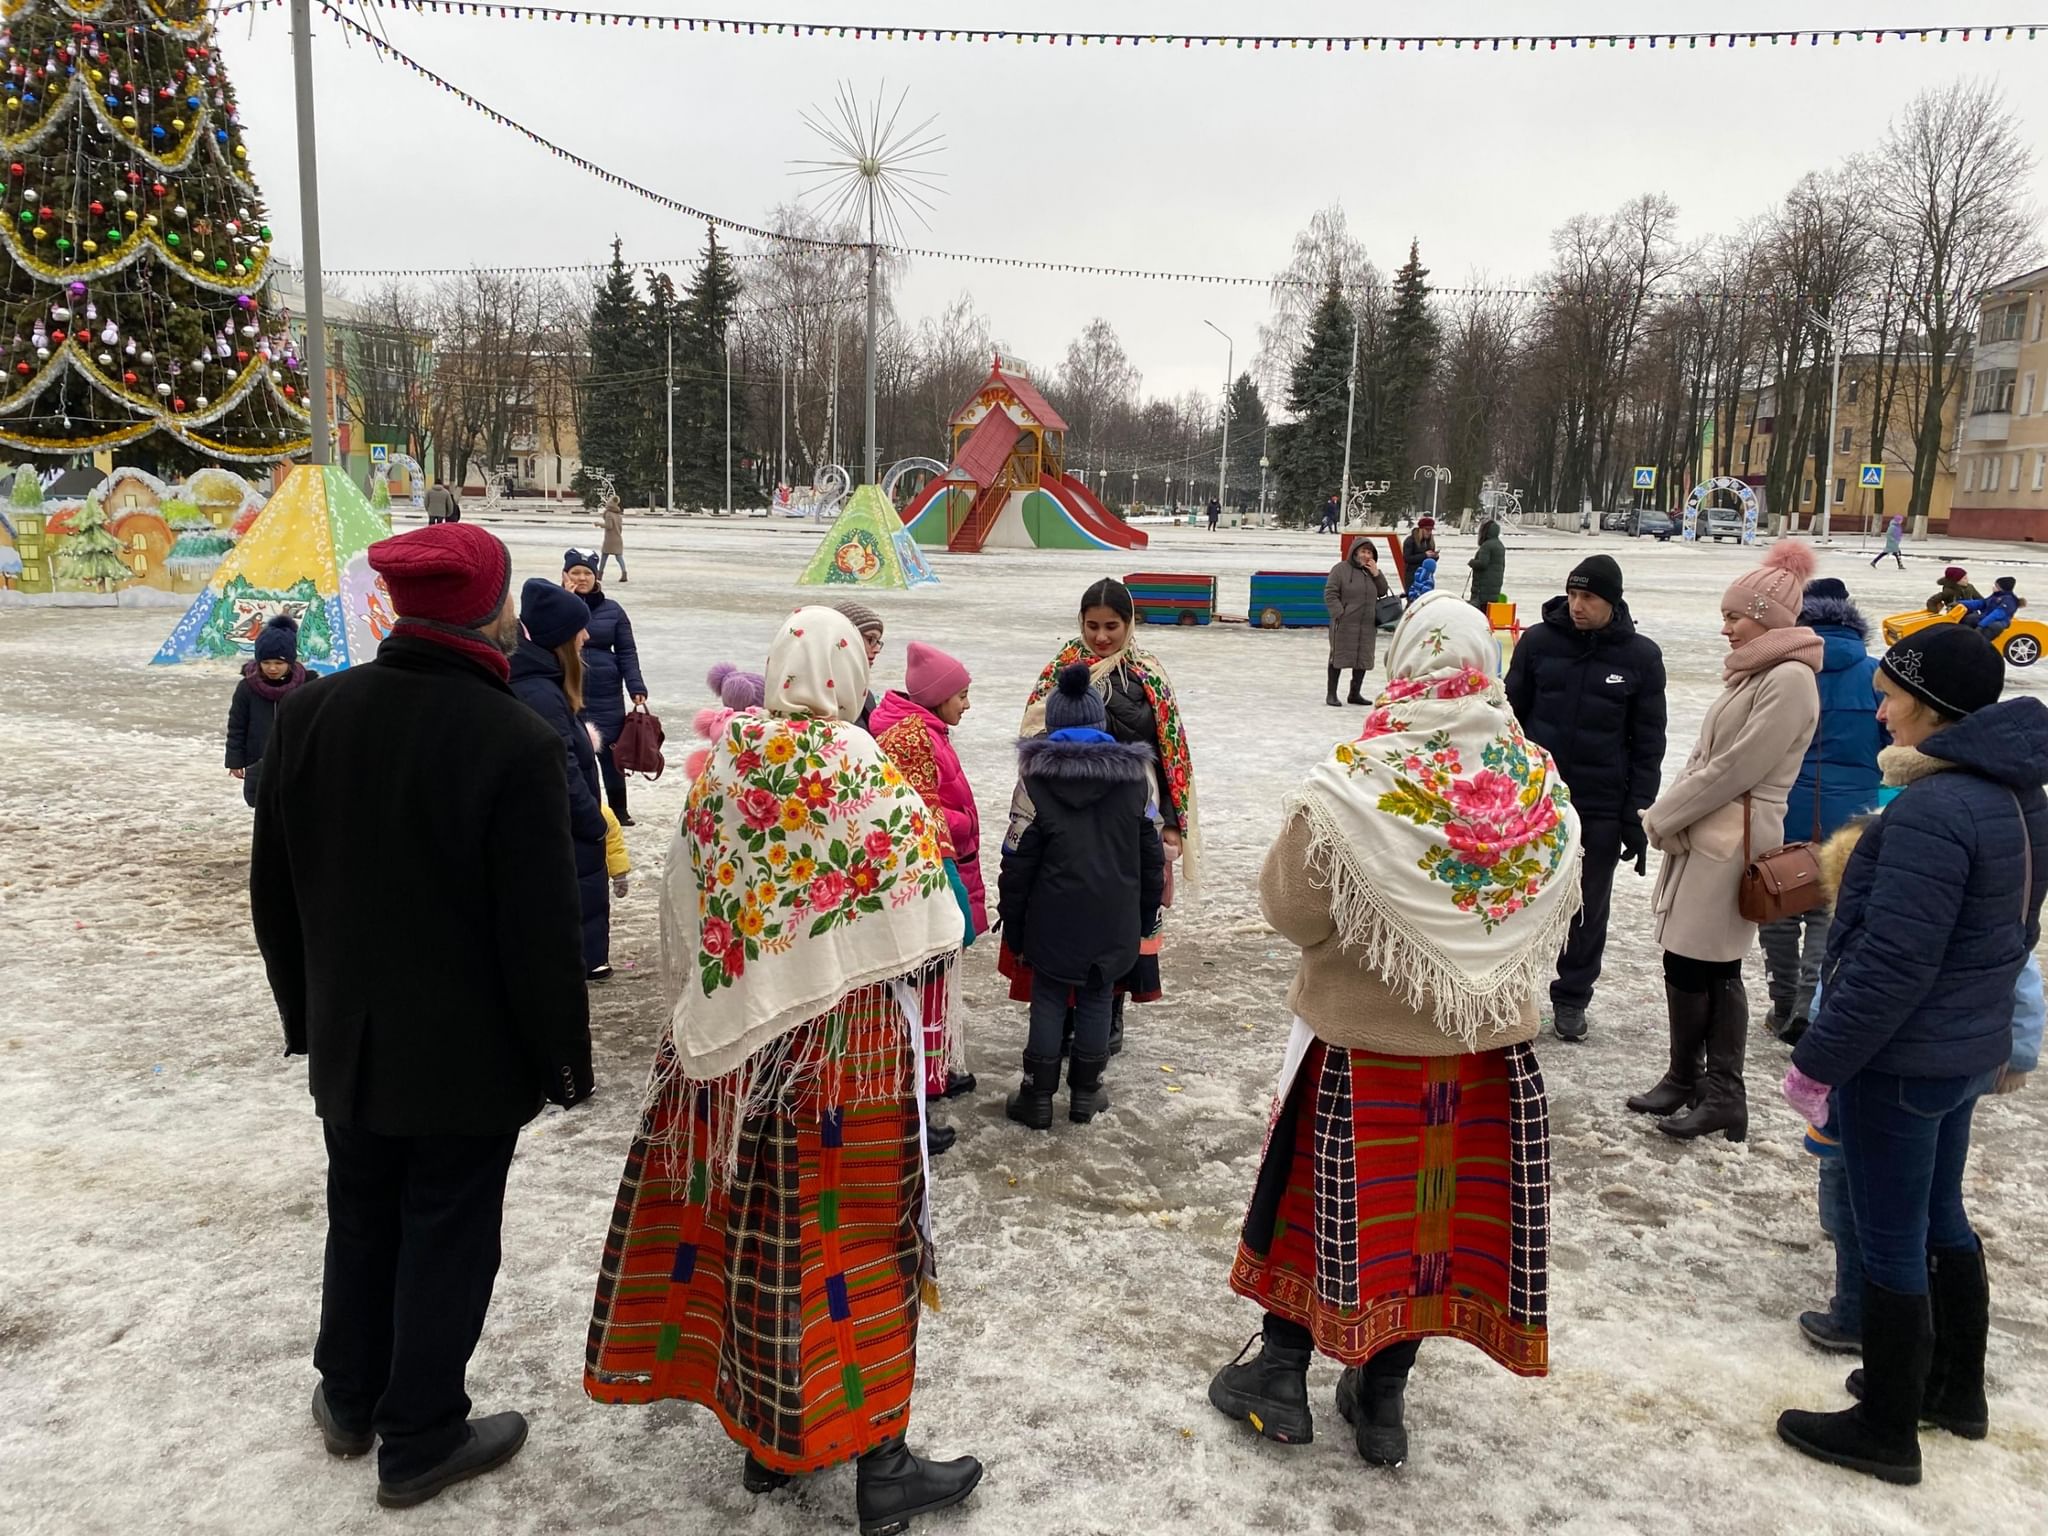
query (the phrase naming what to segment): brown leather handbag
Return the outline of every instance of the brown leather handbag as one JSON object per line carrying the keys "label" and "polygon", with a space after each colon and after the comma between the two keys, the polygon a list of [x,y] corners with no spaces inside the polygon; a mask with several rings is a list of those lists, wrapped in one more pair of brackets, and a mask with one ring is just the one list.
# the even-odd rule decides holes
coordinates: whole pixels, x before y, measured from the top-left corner
{"label": "brown leather handbag", "polygon": [[625,718],[619,735],[612,745],[613,761],[621,773],[639,773],[658,780],[665,768],[664,742],[665,734],[659,719],[643,703],[636,706]]}
{"label": "brown leather handbag", "polygon": [[1788,843],[1753,858],[1750,839],[1751,796],[1743,795],[1744,841],[1744,869],[1738,890],[1738,912],[1743,919],[1760,924],[1809,913],[1828,904],[1820,864],[1820,788],[1817,762],[1813,840]]}

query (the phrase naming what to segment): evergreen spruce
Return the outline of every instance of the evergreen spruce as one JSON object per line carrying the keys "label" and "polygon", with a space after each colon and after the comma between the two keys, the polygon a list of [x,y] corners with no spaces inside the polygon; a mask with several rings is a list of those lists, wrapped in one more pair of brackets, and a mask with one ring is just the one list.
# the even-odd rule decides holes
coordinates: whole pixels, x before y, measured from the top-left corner
{"label": "evergreen spruce", "polygon": [[1250,374],[1241,373],[1228,392],[1226,407],[1230,432],[1229,479],[1231,503],[1255,507],[1258,501],[1260,481],[1259,461],[1267,446],[1265,436],[1269,422],[1266,407]]}
{"label": "evergreen spruce", "polygon": [[[683,506],[719,507],[725,504],[727,433],[726,421],[727,379],[726,339],[736,318],[742,282],[712,229],[709,233],[705,255],[682,303],[682,321],[677,340],[676,465],[677,498]],[[732,393],[733,497],[740,505],[759,505],[762,499],[753,474],[742,471],[739,461],[747,433],[743,390]]]}
{"label": "evergreen spruce", "polygon": [[1278,484],[1277,503],[1286,522],[1297,527],[1311,520],[1328,496],[1338,493],[1342,477],[1347,374],[1353,341],[1353,313],[1333,277],[1310,320],[1307,342],[1291,371],[1287,404],[1294,420],[1273,429],[1271,458]]}
{"label": "evergreen spruce", "polygon": [[97,495],[85,499],[72,520],[71,531],[61,539],[56,549],[55,570],[60,579],[79,587],[107,591],[132,579],[134,572],[122,557],[120,542],[108,531],[106,515]]}
{"label": "evergreen spruce", "polygon": [[[623,263],[621,242],[614,240],[611,263],[599,284],[588,331],[589,370],[577,403],[581,463],[611,475],[623,505],[651,505],[658,477],[658,461],[650,462],[651,418],[657,413],[661,392],[659,341],[651,340],[649,308],[639,297],[633,275]],[[587,504],[596,504],[596,483],[580,472],[575,485]]]}
{"label": "evergreen spruce", "polygon": [[1418,243],[1412,242],[1409,258],[1394,276],[1391,300],[1374,354],[1362,360],[1359,434],[1355,440],[1354,481],[1385,481],[1392,487],[1389,500],[1398,506],[1413,497],[1413,441],[1415,425],[1436,361],[1441,331],[1428,305],[1427,270],[1420,264]]}

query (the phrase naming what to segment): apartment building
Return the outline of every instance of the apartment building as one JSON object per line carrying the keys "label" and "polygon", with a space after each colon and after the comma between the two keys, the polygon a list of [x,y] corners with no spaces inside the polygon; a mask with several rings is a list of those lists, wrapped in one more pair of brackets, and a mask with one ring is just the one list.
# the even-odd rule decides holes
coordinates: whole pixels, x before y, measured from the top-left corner
{"label": "apartment building", "polygon": [[1960,536],[2031,541],[2048,540],[2048,267],[2042,267],[1989,289],[1981,296],[1979,329],[1972,354],[1964,409],[1957,437],[1957,483],[1950,531]]}

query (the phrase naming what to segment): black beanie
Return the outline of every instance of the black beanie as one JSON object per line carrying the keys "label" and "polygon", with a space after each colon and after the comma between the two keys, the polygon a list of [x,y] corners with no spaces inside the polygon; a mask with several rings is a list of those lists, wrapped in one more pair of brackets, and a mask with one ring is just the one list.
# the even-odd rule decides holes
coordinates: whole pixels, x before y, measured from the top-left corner
{"label": "black beanie", "polygon": [[1086,728],[1105,730],[1107,724],[1105,706],[1093,687],[1090,667],[1086,663],[1074,662],[1060,673],[1056,689],[1045,700],[1046,725],[1049,732],[1067,729]]}
{"label": "black beanie", "polygon": [[1904,636],[1885,653],[1880,663],[1882,671],[1908,692],[1949,718],[1959,719],[1999,701],[2005,679],[2005,662],[1993,645],[1974,630],[1938,622]]}
{"label": "black beanie", "polygon": [[522,586],[520,606],[520,619],[528,637],[536,644],[551,651],[589,626],[590,610],[584,598],[544,578],[531,578]]}
{"label": "black beanie", "polygon": [[288,615],[280,613],[271,617],[257,636],[253,645],[254,656],[257,662],[274,659],[296,664],[299,628],[296,621]]}
{"label": "black beanie", "polygon": [[1605,555],[1593,555],[1580,562],[1571,573],[1566,585],[1567,591],[1587,591],[1611,604],[1618,604],[1623,598],[1623,581],[1621,569],[1613,558]]}

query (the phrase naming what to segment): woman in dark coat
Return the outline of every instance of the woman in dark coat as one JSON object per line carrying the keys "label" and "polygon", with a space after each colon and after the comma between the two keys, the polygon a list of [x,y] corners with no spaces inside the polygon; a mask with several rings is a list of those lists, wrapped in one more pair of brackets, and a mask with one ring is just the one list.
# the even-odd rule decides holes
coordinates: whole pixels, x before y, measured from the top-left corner
{"label": "woman in dark coat", "polygon": [[289,615],[277,614],[268,621],[254,642],[254,660],[245,665],[232,699],[226,734],[225,767],[242,782],[245,802],[253,808],[264,753],[279,702],[309,680],[306,670],[297,660],[298,625]]}
{"label": "woman in dark coat", "polygon": [[1325,600],[1331,622],[1326,705],[1339,706],[1337,687],[1342,669],[1353,669],[1348,702],[1364,706],[1368,701],[1361,692],[1365,675],[1375,664],[1377,632],[1377,600],[1389,592],[1388,582],[1379,569],[1369,539],[1362,537],[1355,539],[1347,556],[1331,569],[1326,583]]}
{"label": "woman in dark coat", "polygon": [[1478,547],[1469,564],[1471,576],[1470,599],[1473,606],[1485,613],[1489,604],[1503,596],[1505,576],[1505,548],[1497,521],[1489,519],[1481,524],[1478,531]]}
{"label": "woman in dark coat", "polygon": [[1963,1206],[1962,1187],[1975,1100],[1994,1085],[2011,1055],[2014,984],[2039,940],[2044,889],[2048,891],[2048,809],[2040,766],[2048,760],[2048,708],[2032,697],[1999,702],[2006,664],[1980,637],[1945,624],[1904,636],[1880,661],[1878,716],[1895,742],[1880,756],[1886,782],[1904,788],[1867,829],[1843,871],[1817,1015],[1795,1049],[1784,1095],[1813,1124],[1824,1124],[1832,1099],[1864,1263],[1863,1369],[1848,1379],[1855,1406],[1833,1413],[1788,1410],[1777,1421],[1780,1437],[1806,1455],[1904,1485],[1921,1481],[1918,1424],[1926,1420],[1965,1438],[1982,1439],[1988,1430],[1984,1369],[1988,1324],[1988,1282],[1983,1249]]}
{"label": "woman in dark coat", "polygon": [[523,637],[509,664],[512,692],[557,730],[567,756],[571,832],[575,847],[586,972],[591,980],[609,979],[609,887],[605,856],[606,826],[601,805],[597,759],[588,729],[578,720],[585,674],[582,658],[589,612],[581,597],[541,578],[532,578],[522,588],[520,610]]}
{"label": "woman in dark coat", "polygon": [[649,692],[642,676],[631,623],[623,607],[603,591],[589,554],[572,549],[566,552],[562,585],[582,598],[588,609],[587,642],[583,650],[584,696],[581,718],[597,728],[601,749],[597,758],[605,797],[622,826],[635,825],[628,811],[625,777],[614,761],[613,747],[624,725],[627,694],[635,707],[646,703]]}

